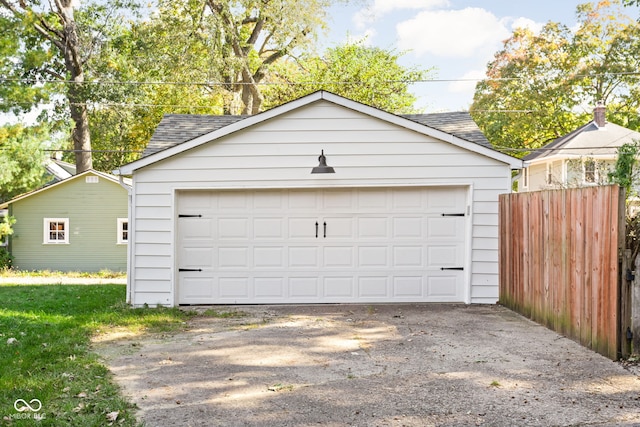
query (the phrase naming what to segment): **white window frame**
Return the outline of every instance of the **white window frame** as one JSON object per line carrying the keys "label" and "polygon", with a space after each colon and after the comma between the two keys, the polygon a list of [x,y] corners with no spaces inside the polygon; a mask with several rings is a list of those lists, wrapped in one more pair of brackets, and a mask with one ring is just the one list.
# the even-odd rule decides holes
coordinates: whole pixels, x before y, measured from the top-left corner
{"label": "white window frame", "polygon": [[[586,159],[582,162],[583,168],[583,183],[586,185],[597,185],[599,179],[598,168],[598,163],[593,159]],[[587,163],[592,163],[593,165],[593,180],[587,180]],[[591,173],[591,171],[588,172]]]}
{"label": "white window frame", "polygon": [[[117,244],[128,244],[130,231],[128,226],[129,222],[128,223],[128,218],[117,218]],[[125,223],[127,226],[127,228],[126,233],[127,237],[125,240],[124,236],[125,232],[124,227]]]}
{"label": "white window frame", "polygon": [[[69,222],[69,218],[44,218],[43,223],[44,223],[43,244],[69,244],[69,237],[70,233]],[[50,239],[50,223],[64,223],[64,240]]]}
{"label": "white window frame", "polygon": [[546,163],[545,182],[547,185],[551,185],[553,181],[553,176],[552,163],[548,162]]}

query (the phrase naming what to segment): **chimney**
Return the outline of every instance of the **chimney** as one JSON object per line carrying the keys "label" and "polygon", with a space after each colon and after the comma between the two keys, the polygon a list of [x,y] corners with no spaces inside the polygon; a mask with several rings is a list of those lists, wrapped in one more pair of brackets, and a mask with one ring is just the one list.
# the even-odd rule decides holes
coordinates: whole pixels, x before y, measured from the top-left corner
{"label": "chimney", "polygon": [[594,112],[594,122],[597,126],[599,128],[604,128],[606,124],[606,108],[602,101],[598,101],[597,105],[594,109],[593,114]]}

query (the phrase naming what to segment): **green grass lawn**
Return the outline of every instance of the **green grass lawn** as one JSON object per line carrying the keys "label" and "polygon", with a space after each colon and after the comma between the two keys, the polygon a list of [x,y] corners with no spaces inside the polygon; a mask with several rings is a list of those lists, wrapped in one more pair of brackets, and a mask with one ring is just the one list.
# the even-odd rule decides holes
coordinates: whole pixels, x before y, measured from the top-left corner
{"label": "green grass lawn", "polygon": [[[90,350],[91,337],[99,331],[103,332],[115,328],[125,328],[137,333],[175,331],[185,328],[185,321],[192,315],[173,308],[130,309],[125,303],[125,285],[0,285],[0,425],[21,426],[33,426],[36,418],[36,425],[47,426],[137,426],[132,405],[123,398],[106,368]],[[27,409],[21,413],[17,409],[25,408],[24,401],[37,410],[38,402],[33,399],[38,399],[42,405],[38,412]]]}

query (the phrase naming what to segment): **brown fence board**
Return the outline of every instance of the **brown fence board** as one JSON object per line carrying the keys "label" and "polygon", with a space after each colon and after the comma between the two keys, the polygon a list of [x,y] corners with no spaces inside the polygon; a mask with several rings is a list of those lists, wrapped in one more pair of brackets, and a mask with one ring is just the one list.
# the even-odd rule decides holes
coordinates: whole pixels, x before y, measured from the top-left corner
{"label": "brown fence board", "polygon": [[617,358],[620,352],[619,301],[619,233],[624,233],[624,223],[620,221],[621,192],[617,185],[585,188],[500,195],[500,303],[613,359]]}

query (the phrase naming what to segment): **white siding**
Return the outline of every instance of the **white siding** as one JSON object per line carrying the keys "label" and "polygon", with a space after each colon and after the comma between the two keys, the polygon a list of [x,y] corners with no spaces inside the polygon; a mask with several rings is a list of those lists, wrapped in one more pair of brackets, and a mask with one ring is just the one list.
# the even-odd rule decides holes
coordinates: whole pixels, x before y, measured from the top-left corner
{"label": "white siding", "polygon": [[[510,192],[511,182],[510,166],[496,160],[340,106],[324,101],[308,105],[140,169],[134,175],[134,192],[132,212],[133,229],[131,238],[132,266],[130,277],[133,304],[175,305],[175,230],[176,218],[175,203],[176,191],[184,189],[332,188],[341,187],[450,186],[466,186],[470,189],[471,237],[468,303],[496,303],[498,295],[498,194]],[[325,153],[328,165],[335,168],[336,174],[311,175],[311,168],[317,165],[321,149]]]}

